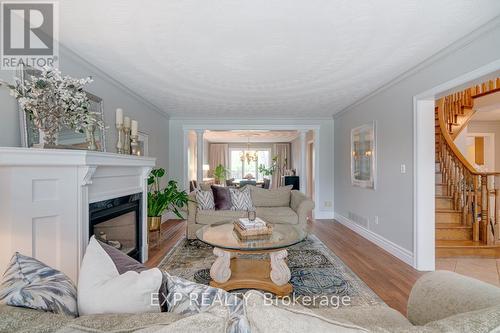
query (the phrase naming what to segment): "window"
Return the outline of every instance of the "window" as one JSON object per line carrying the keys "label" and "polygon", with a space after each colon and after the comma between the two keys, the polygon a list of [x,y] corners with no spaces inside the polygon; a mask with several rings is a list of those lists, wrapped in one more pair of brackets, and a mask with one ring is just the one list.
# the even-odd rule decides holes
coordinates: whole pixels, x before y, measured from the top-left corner
{"label": "window", "polygon": [[267,169],[271,163],[271,148],[261,148],[251,149],[252,152],[255,151],[258,157],[257,161],[250,161],[250,163],[245,159],[243,162],[240,157],[248,151],[246,148],[230,148],[230,159],[229,164],[230,178],[239,179],[243,179],[246,175],[250,174],[258,181],[263,181],[263,175],[258,172],[258,165],[264,165]]}

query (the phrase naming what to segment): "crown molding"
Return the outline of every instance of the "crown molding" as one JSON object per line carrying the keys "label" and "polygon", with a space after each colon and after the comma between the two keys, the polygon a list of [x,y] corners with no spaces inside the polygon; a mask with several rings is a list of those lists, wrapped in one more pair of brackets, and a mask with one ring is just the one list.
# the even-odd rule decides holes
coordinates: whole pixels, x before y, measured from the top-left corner
{"label": "crown molding", "polygon": [[380,93],[395,85],[405,79],[428,67],[432,64],[445,57],[464,47],[483,35],[491,31],[500,25],[500,16],[498,16],[483,25],[455,41],[446,46],[434,54],[408,70],[402,73],[358,100],[333,115],[334,120],[335,119],[348,112],[357,106],[365,102]]}
{"label": "crown molding", "polygon": [[267,121],[271,120],[284,121],[298,121],[302,122],[306,121],[313,122],[329,120],[329,121],[333,120],[331,116],[321,117],[299,117],[285,118],[276,116],[268,117],[232,117],[230,118],[222,116],[208,117],[184,116],[170,116],[168,119],[178,121],[197,121],[201,122],[222,121],[235,121],[233,122],[242,121]]}

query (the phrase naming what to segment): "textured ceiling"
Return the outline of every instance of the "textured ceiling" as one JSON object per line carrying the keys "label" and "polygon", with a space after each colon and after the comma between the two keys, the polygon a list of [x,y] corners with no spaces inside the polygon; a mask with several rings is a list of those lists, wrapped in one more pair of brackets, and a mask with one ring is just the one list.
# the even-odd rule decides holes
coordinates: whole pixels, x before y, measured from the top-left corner
{"label": "textured ceiling", "polygon": [[185,117],[263,117],[276,116],[299,117],[330,116],[432,55],[447,45],[465,35],[500,14],[500,0],[380,0],[376,1],[328,0],[255,0],[251,1],[161,0],[132,1],[116,0],[61,0],[60,34],[61,42],[146,98],[172,116]]}
{"label": "textured ceiling", "polygon": [[222,142],[226,143],[243,142],[248,142],[252,143],[259,142],[290,142],[294,140],[298,135],[298,131],[260,131],[256,130],[250,131],[240,130],[242,131],[209,131],[205,132],[204,137],[207,141],[212,142]]}

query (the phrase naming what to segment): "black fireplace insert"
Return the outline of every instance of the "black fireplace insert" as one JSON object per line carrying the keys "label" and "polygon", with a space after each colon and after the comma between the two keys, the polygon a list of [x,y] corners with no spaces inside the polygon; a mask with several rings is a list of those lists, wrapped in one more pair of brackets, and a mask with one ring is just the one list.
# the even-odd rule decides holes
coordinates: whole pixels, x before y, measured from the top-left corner
{"label": "black fireplace insert", "polygon": [[93,235],[98,239],[118,249],[136,260],[141,261],[142,235],[141,227],[142,221],[142,193],[138,193],[113,199],[101,201],[89,205],[89,238]]}

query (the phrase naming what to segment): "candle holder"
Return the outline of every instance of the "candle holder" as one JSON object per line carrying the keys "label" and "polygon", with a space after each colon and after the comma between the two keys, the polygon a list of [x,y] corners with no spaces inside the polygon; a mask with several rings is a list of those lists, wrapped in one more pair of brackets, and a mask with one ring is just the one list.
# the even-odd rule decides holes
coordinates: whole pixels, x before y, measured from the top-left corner
{"label": "candle holder", "polygon": [[96,128],[95,124],[89,124],[86,130],[86,135],[87,149],[92,151],[96,151],[97,149],[97,147],[95,137],[95,132]]}
{"label": "candle holder", "polygon": [[131,131],[130,127],[124,127],[124,137],[123,148],[124,154],[130,155],[131,151],[131,139],[130,137]]}
{"label": "candle holder", "polygon": [[131,145],[130,143],[131,149],[131,154],[134,155],[140,156],[141,153],[139,148],[138,139],[138,135],[133,135],[129,138],[131,138]]}
{"label": "candle holder", "polygon": [[124,129],[123,124],[116,124],[116,126],[118,134],[117,142],[116,146],[118,154],[124,154],[124,148],[123,150],[124,145],[124,141],[123,136],[124,135],[123,130]]}

